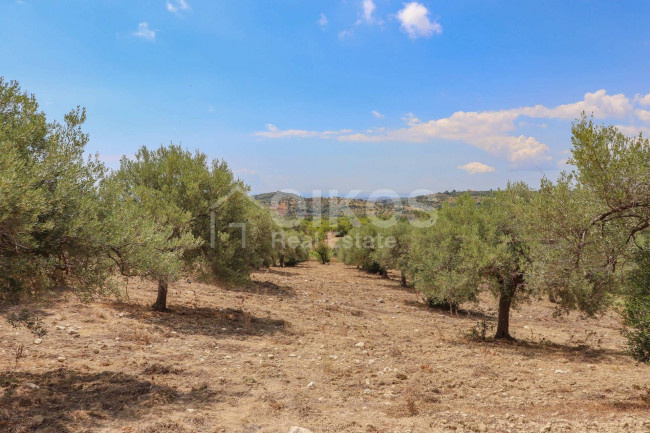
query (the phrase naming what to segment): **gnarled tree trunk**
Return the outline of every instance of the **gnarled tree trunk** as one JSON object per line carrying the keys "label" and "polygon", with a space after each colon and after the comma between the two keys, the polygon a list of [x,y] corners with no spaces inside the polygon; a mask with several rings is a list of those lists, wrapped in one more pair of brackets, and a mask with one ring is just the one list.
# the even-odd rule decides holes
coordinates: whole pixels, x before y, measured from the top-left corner
{"label": "gnarled tree trunk", "polygon": [[401,276],[400,283],[401,287],[407,287],[407,283],[406,276],[404,272],[401,272]]}
{"label": "gnarled tree trunk", "polygon": [[[507,282],[508,286],[507,288],[502,289],[500,298],[499,299],[499,306],[497,330],[496,329],[495,339],[504,339],[515,340],[509,333],[510,313],[512,302],[514,299],[516,291],[522,286],[523,286],[525,281],[523,274],[519,272],[512,277],[512,280]],[[503,288],[505,281],[500,281]]]}
{"label": "gnarled tree trunk", "polygon": [[159,311],[163,312],[168,310],[166,304],[167,304],[168,282],[165,280],[158,280],[158,291],[157,298],[156,302],[152,306],[153,311]]}
{"label": "gnarled tree trunk", "polygon": [[495,338],[496,339],[512,339],[509,333],[509,321],[510,309],[512,301],[512,296],[508,294],[502,294],[499,300],[498,323]]}

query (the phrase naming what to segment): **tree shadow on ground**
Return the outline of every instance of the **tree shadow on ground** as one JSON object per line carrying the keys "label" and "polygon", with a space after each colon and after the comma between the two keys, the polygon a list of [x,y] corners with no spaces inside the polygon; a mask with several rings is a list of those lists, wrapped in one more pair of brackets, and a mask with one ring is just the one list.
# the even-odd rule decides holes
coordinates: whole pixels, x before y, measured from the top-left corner
{"label": "tree shadow on ground", "polygon": [[295,289],[288,286],[281,286],[272,282],[262,281],[252,281],[244,285],[238,286],[225,287],[224,291],[248,293],[252,294],[282,297],[290,298],[295,296]]}
{"label": "tree shadow on ground", "polygon": [[245,311],[231,308],[219,309],[203,307],[171,306],[169,311],[163,313],[151,311],[151,307],[138,304],[114,304],[120,311],[127,312],[129,316],[137,320],[165,327],[180,334],[194,335],[198,334],[216,337],[220,335],[271,335],[282,332],[286,332],[287,322],[281,319],[266,318],[256,317]]}
{"label": "tree shadow on ground", "polygon": [[286,267],[284,268],[270,268],[264,272],[276,275],[288,277],[295,276],[295,274],[284,270],[279,270],[282,269],[286,269]]}
{"label": "tree shadow on ground", "polygon": [[500,345],[506,350],[512,351],[526,358],[533,359],[545,356],[571,358],[582,362],[593,363],[613,363],[614,359],[623,360],[627,363],[630,359],[625,352],[616,350],[597,347],[592,346],[588,344],[567,344],[551,342],[546,340],[538,341],[525,340],[521,339],[510,343],[501,341],[496,343]]}
{"label": "tree shadow on ground", "polygon": [[170,387],[156,384],[132,375],[116,372],[85,373],[64,368],[43,373],[16,372],[12,374],[5,372],[0,373],[0,431],[10,433],[37,432],[73,432],[102,427],[105,422],[111,422],[117,418],[129,420],[135,420],[143,416],[155,406],[191,402],[205,404],[217,401],[217,393],[209,388],[195,389],[187,393],[181,393]]}
{"label": "tree shadow on ground", "polygon": [[475,344],[495,349],[512,355],[516,355],[530,359],[536,359],[549,358],[553,359],[562,358],[568,358],[576,361],[594,364],[599,363],[616,363],[616,361],[624,363],[629,363],[630,359],[626,352],[592,346],[587,344],[570,344],[556,343],[543,339],[540,341],[534,341],[522,339],[508,340],[501,339],[495,340],[490,334],[486,340],[481,340],[469,338],[459,338],[457,341],[449,343],[460,345]]}
{"label": "tree shadow on ground", "polygon": [[483,320],[489,322],[496,321],[496,317],[494,314],[490,314],[483,311],[463,308],[458,307],[451,312],[449,306],[437,305],[431,305],[425,300],[404,300],[403,302],[405,306],[413,307],[433,313],[438,313],[450,318],[461,320],[473,319],[478,320]]}

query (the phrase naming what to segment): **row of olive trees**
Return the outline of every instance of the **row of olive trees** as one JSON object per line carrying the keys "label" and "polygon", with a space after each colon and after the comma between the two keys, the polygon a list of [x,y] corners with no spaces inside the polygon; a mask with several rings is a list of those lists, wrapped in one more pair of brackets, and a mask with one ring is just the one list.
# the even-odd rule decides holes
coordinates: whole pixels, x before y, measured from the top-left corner
{"label": "row of olive trees", "polygon": [[287,258],[289,262],[305,260],[305,254],[300,248],[273,241],[278,228],[267,210],[261,208],[249,198],[246,185],[235,177],[224,161],[210,161],[203,153],[193,153],[173,145],[153,150],[142,147],[133,159],[123,158],[118,170],[108,171],[96,158],[84,159],[84,151],[89,137],[80,129],[85,119],[85,111],[78,108],[65,116],[65,123],[48,122],[33,96],[23,92],[16,82],[7,82],[0,78],[0,270],[0,302],[15,301],[25,294],[65,287],[73,288],[86,295],[116,288],[114,274],[149,278],[158,282],[158,297],[152,308],[163,311],[167,308],[167,286],[185,272],[198,272],[221,279],[238,280],[247,278],[251,269]]}
{"label": "row of olive trees", "polygon": [[[650,270],[648,266],[650,210],[650,144],[643,136],[627,137],[612,127],[598,126],[584,116],[572,126],[572,164],[577,168],[571,173],[562,174],[556,183],[543,179],[540,190],[534,191],[522,183],[512,183],[504,190],[498,191],[479,204],[468,195],[461,196],[454,205],[445,206],[437,213],[437,224],[427,228],[414,228],[405,221],[383,230],[371,225],[356,228],[338,245],[337,254],[342,261],[368,271],[385,274],[388,268],[400,271],[403,285],[407,279],[434,303],[452,306],[477,301],[480,291],[490,291],[498,302],[496,338],[510,338],[509,321],[511,307],[522,301],[550,298],[563,310],[577,309],[590,315],[601,313],[616,299],[624,296],[627,300],[624,316],[632,351],[638,359],[650,361]],[[380,242],[380,236],[392,238],[390,242]]]}

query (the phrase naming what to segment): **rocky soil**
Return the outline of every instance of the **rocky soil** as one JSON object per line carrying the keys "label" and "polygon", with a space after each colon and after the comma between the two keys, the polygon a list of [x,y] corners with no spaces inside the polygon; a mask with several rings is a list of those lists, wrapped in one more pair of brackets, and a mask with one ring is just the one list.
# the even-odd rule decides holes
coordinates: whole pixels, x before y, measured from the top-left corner
{"label": "rocky soil", "polygon": [[523,306],[512,314],[512,331],[518,342],[480,341],[470,337],[472,328],[480,335],[484,323],[490,328],[495,303],[487,297],[479,305],[453,316],[445,311],[429,309],[419,294],[400,288],[396,278],[382,279],[336,263],[325,265],[310,262],[295,268],[274,268],[253,274],[253,283],[245,287],[221,287],[193,282],[178,283],[170,290],[170,313],[154,313],[148,308],[155,298],[155,284],[143,282],[129,284],[129,301],[98,300],[85,304],[68,295],[30,308],[43,318],[48,334],[39,339],[23,328],[16,329],[0,318],[0,431],[5,432],[291,432],[635,432],[650,432],[650,366],[637,364],[625,354],[617,316],[613,313],[597,319],[585,319],[576,314],[558,318],[553,316],[553,305],[545,301]]}

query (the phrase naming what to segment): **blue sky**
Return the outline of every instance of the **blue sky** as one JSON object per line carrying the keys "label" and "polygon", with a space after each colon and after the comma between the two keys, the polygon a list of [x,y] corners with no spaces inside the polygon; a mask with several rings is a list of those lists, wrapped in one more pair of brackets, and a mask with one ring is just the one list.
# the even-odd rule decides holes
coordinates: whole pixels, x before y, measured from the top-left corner
{"label": "blue sky", "polygon": [[122,154],[132,155],[141,144],[151,147],[174,142],[223,160],[258,193],[288,188],[309,194],[313,190],[337,189],[342,196],[356,188],[368,193],[382,187],[404,194],[421,187],[431,191],[498,188],[509,180],[524,180],[537,186],[541,175],[557,176],[570,145],[570,123],[583,109],[631,134],[650,127],[650,1],[514,1],[462,0],[405,2],[389,0],[236,0],[159,0],[141,1],[95,0],[3,0],[0,11],[0,76],[19,81],[24,89],[34,93],[50,118],[61,119],[65,112],[80,104],[88,109],[89,152],[97,152],[112,167]]}

